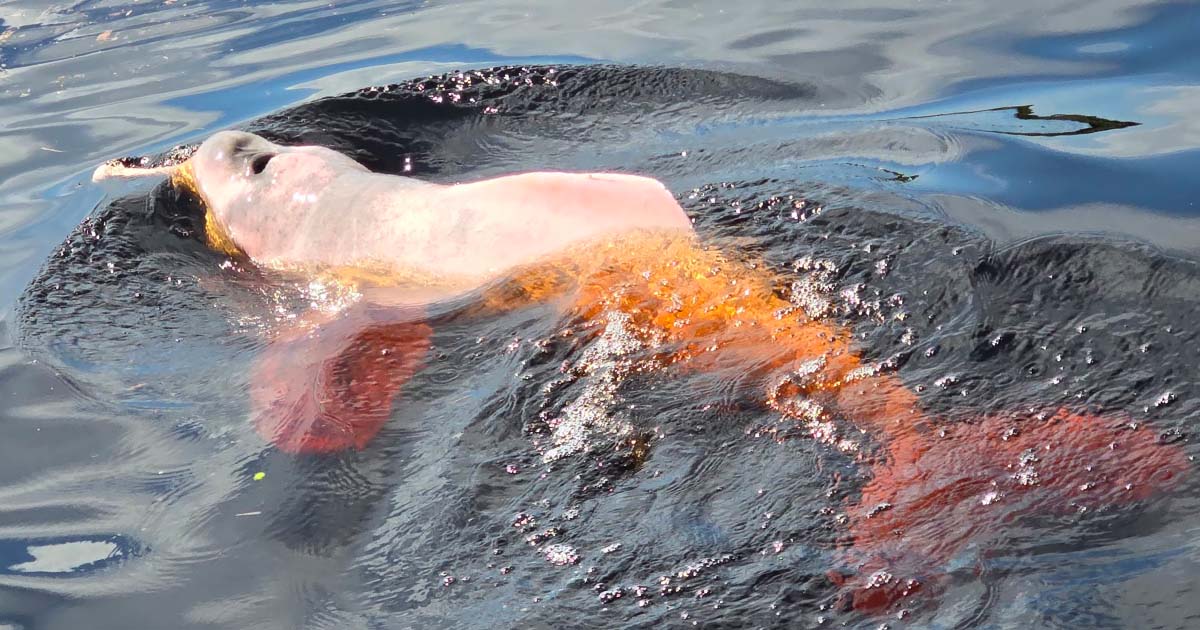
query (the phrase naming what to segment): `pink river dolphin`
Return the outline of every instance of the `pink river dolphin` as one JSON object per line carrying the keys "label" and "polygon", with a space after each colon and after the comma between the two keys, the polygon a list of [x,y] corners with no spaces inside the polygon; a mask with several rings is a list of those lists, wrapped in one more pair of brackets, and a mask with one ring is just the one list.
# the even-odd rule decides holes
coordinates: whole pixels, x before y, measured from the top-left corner
{"label": "pink river dolphin", "polygon": [[[917,397],[895,376],[860,359],[848,332],[832,323],[807,318],[773,289],[778,279],[761,264],[739,264],[700,244],[686,215],[665,187],[653,179],[623,174],[534,172],[448,186],[371,172],[348,157],[326,148],[279,146],[253,134],[227,131],[212,136],[171,176],[203,197],[210,245],[263,266],[356,278],[366,298],[357,306],[280,335],[259,358],[250,379],[252,413],[259,432],[279,449],[302,454],[365,447],[390,417],[394,399],[425,361],[431,330],[422,320],[422,305],[512,276],[518,300],[561,298],[578,317],[596,318],[615,311],[663,349],[650,365],[695,369],[735,368],[766,384],[762,405],[834,445],[840,418],[881,445],[880,453],[864,457],[871,479],[843,509],[852,542],[841,554],[853,575],[830,574],[842,586],[845,603],[865,613],[879,613],[940,589],[946,567],[962,550],[994,540],[1017,517],[1146,500],[1175,485],[1191,468],[1185,452],[1124,418],[1093,416],[1077,409],[986,415],[967,423],[946,423],[923,415]],[[96,178],[137,174],[108,164],[97,169]],[[513,298],[483,299],[501,308]],[[392,286],[371,294],[371,284]]]}

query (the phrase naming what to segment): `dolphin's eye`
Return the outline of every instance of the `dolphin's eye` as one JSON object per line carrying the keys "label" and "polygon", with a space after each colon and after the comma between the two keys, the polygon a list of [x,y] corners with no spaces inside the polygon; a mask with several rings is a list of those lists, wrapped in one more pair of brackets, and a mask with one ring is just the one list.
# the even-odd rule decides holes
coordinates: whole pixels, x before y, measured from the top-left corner
{"label": "dolphin's eye", "polygon": [[263,153],[254,157],[249,166],[250,172],[255,175],[260,174],[266,169],[268,162],[276,156],[272,153]]}

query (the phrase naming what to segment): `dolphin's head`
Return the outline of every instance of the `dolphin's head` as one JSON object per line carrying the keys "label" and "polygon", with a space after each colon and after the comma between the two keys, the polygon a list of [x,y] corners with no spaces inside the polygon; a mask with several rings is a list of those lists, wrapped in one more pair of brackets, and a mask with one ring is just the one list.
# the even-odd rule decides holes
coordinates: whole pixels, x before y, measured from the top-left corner
{"label": "dolphin's head", "polygon": [[207,204],[210,243],[223,250],[239,250],[254,259],[288,259],[294,231],[322,207],[321,200],[335,180],[350,172],[367,172],[366,168],[349,157],[327,148],[314,146],[281,146],[251,133],[236,131],[221,131],[206,140],[190,160],[189,183]]}

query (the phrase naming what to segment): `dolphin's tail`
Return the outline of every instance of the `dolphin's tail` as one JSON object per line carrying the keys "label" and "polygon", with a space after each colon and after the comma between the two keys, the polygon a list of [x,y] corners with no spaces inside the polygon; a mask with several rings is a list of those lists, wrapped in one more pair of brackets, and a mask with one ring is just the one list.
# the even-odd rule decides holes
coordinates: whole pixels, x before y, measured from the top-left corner
{"label": "dolphin's tail", "polygon": [[1062,410],[1051,413],[1000,414],[939,427],[931,423],[920,430],[880,438],[887,440],[883,455],[871,466],[871,480],[863,487],[858,504],[848,505],[845,513],[854,544],[844,549],[844,563],[856,575],[831,577],[843,591],[844,601],[862,613],[880,613],[917,594],[917,599],[936,597],[950,569],[973,549],[985,556],[1004,553],[1001,543],[1022,519],[1052,518],[1116,508],[1147,500],[1179,485],[1192,468],[1185,451],[1177,445],[1162,442],[1156,433],[1125,418],[1088,415]]}

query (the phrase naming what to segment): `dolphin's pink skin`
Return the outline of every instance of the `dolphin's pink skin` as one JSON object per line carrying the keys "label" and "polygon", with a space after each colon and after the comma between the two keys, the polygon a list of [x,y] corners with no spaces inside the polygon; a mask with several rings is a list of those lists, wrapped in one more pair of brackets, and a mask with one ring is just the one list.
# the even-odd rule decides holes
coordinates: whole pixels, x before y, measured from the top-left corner
{"label": "dolphin's pink skin", "polygon": [[455,185],[432,184],[404,177],[373,173],[342,154],[323,147],[283,147],[249,133],[227,131],[216,134],[202,144],[191,161],[198,189],[213,215],[248,256],[262,265],[292,267],[389,267],[397,271],[485,280],[582,242],[635,230],[692,231],[691,223],[667,189],[654,179],[622,174],[535,172]]}

